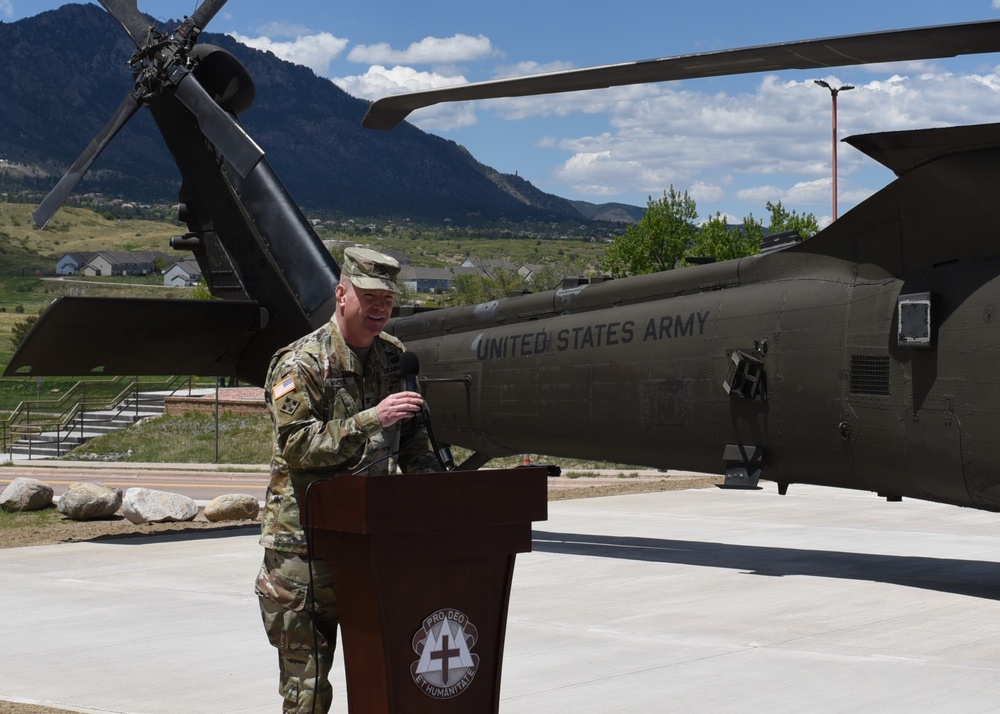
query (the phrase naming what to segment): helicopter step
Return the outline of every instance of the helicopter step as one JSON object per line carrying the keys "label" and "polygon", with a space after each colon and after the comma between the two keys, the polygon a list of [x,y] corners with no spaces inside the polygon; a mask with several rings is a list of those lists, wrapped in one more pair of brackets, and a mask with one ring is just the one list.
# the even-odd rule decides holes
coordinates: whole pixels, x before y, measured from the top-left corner
{"label": "helicopter step", "polygon": [[762,470],[763,447],[740,444],[726,444],[723,457],[726,463],[724,483],[719,487],[726,489],[757,489]]}

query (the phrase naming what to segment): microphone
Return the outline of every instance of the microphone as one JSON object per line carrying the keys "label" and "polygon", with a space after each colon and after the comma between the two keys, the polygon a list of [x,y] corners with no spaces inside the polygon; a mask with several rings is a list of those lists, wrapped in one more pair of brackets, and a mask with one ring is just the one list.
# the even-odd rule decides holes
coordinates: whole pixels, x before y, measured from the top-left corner
{"label": "microphone", "polygon": [[[420,409],[419,417],[426,427],[431,444],[442,471],[452,471],[455,467],[454,461],[450,449],[447,445],[443,447],[439,447],[432,431],[430,415],[425,403]],[[399,372],[404,384],[405,391],[419,392],[417,385],[417,375],[419,371],[419,358],[414,352],[404,352],[400,355],[399,366]]]}
{"label": "microphone", "polygon": [[[414,352],[404,352],[400,355],[399,366],[399,372],[404,384],[405,391],[420,392],[417,385],[417,376],[419,372],[419,358]],[[420,418],[425,424],[430,425],[430,416],[425,404],[421,407],[420,414]]]}

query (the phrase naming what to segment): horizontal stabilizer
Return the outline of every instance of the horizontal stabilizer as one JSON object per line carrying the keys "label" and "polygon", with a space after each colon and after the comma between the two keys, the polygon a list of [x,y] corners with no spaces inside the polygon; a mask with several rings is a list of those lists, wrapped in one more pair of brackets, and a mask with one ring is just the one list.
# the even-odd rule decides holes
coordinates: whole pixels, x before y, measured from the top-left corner
{"label": "horizontal stabilizer", "polygon": [[901,176],[920,166],[945,156],[971,151],[995,150],[1000,147],[1000,124],[989,124],[935,128],[877,133],[853,136],[843,140]]}
{"label": "horizontal stabilizer", "polygon": [[241,354],[249,341],[260,330],[265,319],[259,305],[253,301],[238,301],[63,297],[53,302],[39,317],[24,338],[7,367],[4,376],[107,375],[162,375],[185,374],[204,376],[226,376],[234,374]]}

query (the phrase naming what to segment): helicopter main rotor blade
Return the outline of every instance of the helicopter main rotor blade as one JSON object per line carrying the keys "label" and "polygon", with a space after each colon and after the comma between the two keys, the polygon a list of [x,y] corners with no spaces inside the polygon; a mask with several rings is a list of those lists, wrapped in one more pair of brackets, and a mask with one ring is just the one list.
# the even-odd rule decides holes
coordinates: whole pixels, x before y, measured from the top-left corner
{"label": "helicopter main rotor blade", "polygon": [[176,29],[174,36],[182,39],[192,46],[204,28],[224,5],[227,0],[204,0],[192,16],[186,18],[184,22]]}
{"label": "helicopter main rotor blade", "polygon": [[231,115],[224,110],[217,104],[193,75],[189,72],[178,81],[175,97],[193,113],[203,134],[225,158],[244,179],[263,157],[264,152]]}
{"label": "helicopter main rotor blade", "polygon": [[99,0],[102,5],[121,25],[136,45],[141,48],[145,45],[152,23],[137,9],[137,0]]}
{"label": "helicopter main rotor blade", "polygon": [[110,119],[51,191],[46,196],[33,213],[33,218],[38,228],[44,228],[57,210],[80,181],[99,155],[125,124],[142,106],[141,96],[137,96],[137,89],[127,95]]}
{"label": "helicopter main rotor blade", "polygon": [[370,107],[361,124],[367,128],[390,130],[415,110],[442,102],[448,102],[569,92],[635,84],[794,69],[817,69],[854,65],[938,58],[1000,51],[1000,21],[978,22],[861,34],[671,57],[477,83],[390,96],[376,101]]}
{"label": "helicopter main rotor blade", "polygon": [[204,0],[204,2],[200,5],[192,16],[193,24],[202,31],[205,27],[225,4],[227,0]]}

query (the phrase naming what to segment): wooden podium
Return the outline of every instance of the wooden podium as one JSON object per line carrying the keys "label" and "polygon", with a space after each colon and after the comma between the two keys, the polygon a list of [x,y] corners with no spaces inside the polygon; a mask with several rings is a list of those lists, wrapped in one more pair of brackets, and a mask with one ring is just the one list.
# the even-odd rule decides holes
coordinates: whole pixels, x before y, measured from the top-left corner
{"label": "wooden podium", "polygon": [[522,467],[513,469],[377,476],[341,476],[311,487],[308,520],[313,556],[330,561],[338,601],[350,711],[366,714],[477,713],[499,711],[501,671],[510,588],[516,553],[531,551],[531,522],[547,519],[547,468]]}

